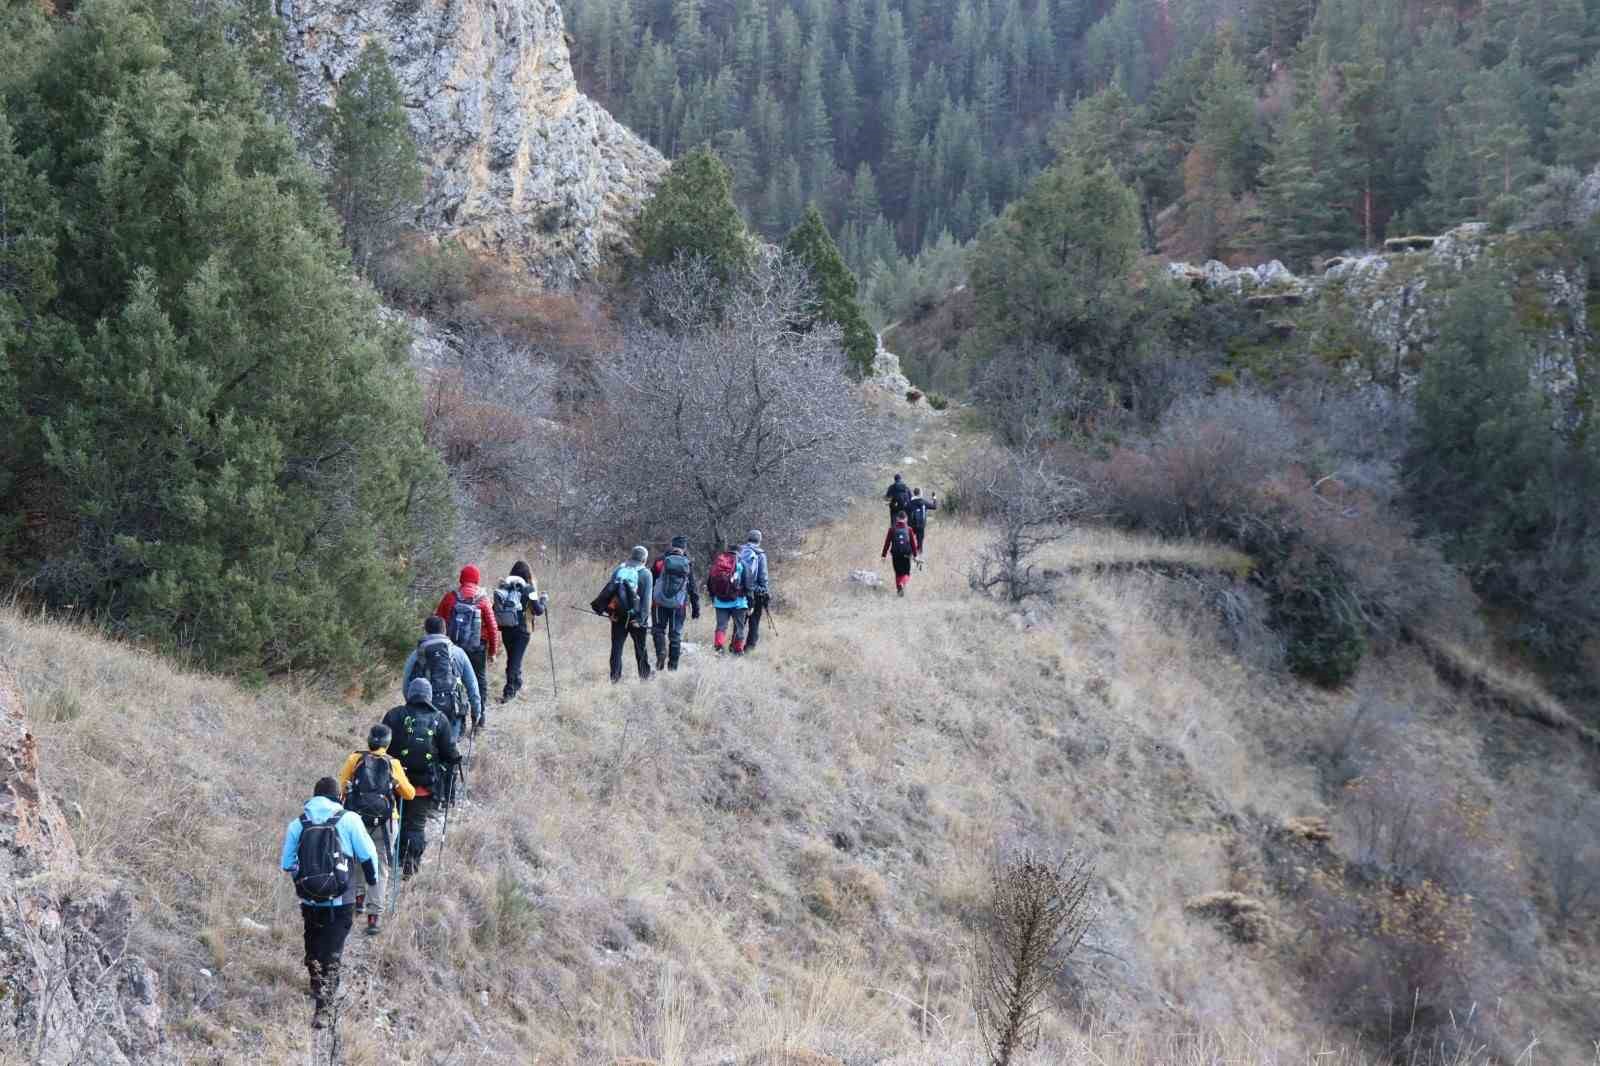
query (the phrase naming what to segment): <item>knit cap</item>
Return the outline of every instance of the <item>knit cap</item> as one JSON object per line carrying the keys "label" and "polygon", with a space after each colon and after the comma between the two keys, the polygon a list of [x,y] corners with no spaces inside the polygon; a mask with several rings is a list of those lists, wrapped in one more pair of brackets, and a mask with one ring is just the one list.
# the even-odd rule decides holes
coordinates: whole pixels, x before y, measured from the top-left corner
{"label": "knit cap", "polygon": [[407,702],[420,702],[432,704],[433,689],[430,681],[424,677],[419,677],[412,680],[406,688]]}
{"label": "knit cap", "polygon": [[469,564],[462,568],[459,577],[460,583],[464,585],[471,584],[479,584],[481,580],[481,575],[479,570],[475,565]]}

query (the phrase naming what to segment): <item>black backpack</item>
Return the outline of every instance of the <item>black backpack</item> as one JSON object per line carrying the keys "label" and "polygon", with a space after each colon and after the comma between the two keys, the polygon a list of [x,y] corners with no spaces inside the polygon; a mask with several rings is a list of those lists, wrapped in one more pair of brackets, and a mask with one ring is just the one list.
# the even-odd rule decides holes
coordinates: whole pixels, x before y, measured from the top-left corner
{"label": "black backpack", "polygon": [[893,528],[891,543],[891,553],[899,558],[913,554],[911,530],[906,526],[897,523]]}
{"label": "black backpack", "polygon": [[457,717],[457,700],[458,676],[449,640],[435,636],[424,638],[418,648],[417,660],[410,675],[406,679],[408,683],[418,677],[425,677],[433,688],[432,706],[448,718]]}
{"label": "black backpack", "polygon": [[495,591],[493,599],[493,609],[497,624],[502,630],[520,628],[523,623],[524,606],[527,586],[506,581],[501,582]]}
{"label": "black backpack", "polygon": [[888,494],[892,503],[900,509],[904,509],[911,497],[911,489],[903,482],[897,482],[891,485]]}
{"label": "black backpack", "polygon": [[906,506],[910,522],[914,526],[919,527],[925,523],[927,510],[927,501],[920,497],[914,497]]}
{"label": "black backpack", "polygon": [[297,867],[294,879],[297,892],[302,899],[315,902],[330,902],[343,896],[349,884],[349,858],[344,854],[336,826],[346,811],[339,807],[326,822],[314,823],[303,813],[300,820],[302,830],[297,851]]}
{"label": "black backpack", "polygon": [[390,818],[393,802],[393,776],[389,756],[368,752],[360,752],[361,759],[346,790],[345,807],[362,817],[369,828],[380,825]]}
{"label": "black backpack", "polygon": [[665,557],[657,582],[661,601],[668,606],[674,606],[690,582],[691,563],[687,556],[672,554]]}
{"label": "black backpack", "polygon": [[478,602],[464,600],[458,595],[447,622],[447,634],[450,640],[465,651],[474,652],[482,648],[482,620]]}
{"label": "black backpack", "polygon": [[416,712],[408,709],[401,722],[401,730],[396,735],[391,745],[391,751],[398,749],[398,758],[414,784],[428,785],[431,781],[434,767],[435,736],[438,730],[450,728],[436,712]]}

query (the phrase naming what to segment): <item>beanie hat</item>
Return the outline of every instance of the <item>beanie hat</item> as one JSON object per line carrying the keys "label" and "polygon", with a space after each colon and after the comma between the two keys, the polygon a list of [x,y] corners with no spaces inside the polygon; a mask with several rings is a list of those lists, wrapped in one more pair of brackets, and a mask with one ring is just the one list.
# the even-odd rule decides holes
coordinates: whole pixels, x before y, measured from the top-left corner
{"label": "beanie hat", "polygon": [[418,677],[410,682],[406,689],[407,702],[423,702],[431,704],[434,692],[430,681],[424,677]]}
{"label": "beanie hat", "polygon": [[758,529],[751,529],[747,536],[747,542],[759,545],[762,541],[763,537],[762,532]]}
{"label": "beanie hat", "polygon": [[686,549],[688,545],[688,537],[681,535],[671,537],[670,547],[677,549]]}
{"label": "beanie hat", "polygon": [[475,565],[469,564],[460,569],[459,582],[464,585],[469,584],[479,584],[481,579],[480,571]]}
{"label": "beanie hat", "polygon": [[643,546],[635,546],[630,553],[630,561],[637,563],[644,563],[648,558],[649,553],[647,548]]}

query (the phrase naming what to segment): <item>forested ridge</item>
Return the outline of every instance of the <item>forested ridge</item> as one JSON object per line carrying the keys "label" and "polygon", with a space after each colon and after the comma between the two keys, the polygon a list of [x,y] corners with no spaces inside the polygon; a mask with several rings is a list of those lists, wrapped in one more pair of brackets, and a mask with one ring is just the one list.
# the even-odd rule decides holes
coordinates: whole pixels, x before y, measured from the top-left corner
{"label": "forested ridge", "polygon": [[1493,0],[1471,5],[1429,0],[1116,0],[966,0],[942,5],[919,0],[744,0],[714,5],[695,0],[566,0],[576,69],[583,86],[670,156],[709,142],[730,166],[740,207],[763,233],[778,237],[815,201],[880,310],[901,311],[913,256],[932,245],[969,240],[1062,151],[1111,162],[1140,195],[1147,247],[1190,258],[1277,256],[1296,262],[1393,235],[1516,210],[1553,164],[1585,168],[1600,160],[1600,67],[1594,62],[1600,19],[1597,0]]}

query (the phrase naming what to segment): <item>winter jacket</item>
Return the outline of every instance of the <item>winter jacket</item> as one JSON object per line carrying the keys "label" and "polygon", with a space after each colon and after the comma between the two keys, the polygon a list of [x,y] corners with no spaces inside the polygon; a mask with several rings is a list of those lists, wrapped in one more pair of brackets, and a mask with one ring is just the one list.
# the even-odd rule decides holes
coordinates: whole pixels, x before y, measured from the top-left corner
{"label": "winter jacket", "polygon": [[[343,854],[359,862],[370,885],[377,882],[376,849],[360,817],[352,812],[346,811],[338,819],[337,832]],[[293,875],[298,870],[298,850],[303,827],[297,817],[287,827],[280,862],[281,869]],[[322,824],[342,808],[336,801],[315,795],[304,805],[304,815],[314,824]],[[327,901],[300,900],[301,906],[320,907],[334,907],[353,904],[360,882],[353,872],[343,897]]]}
{"label": "winter jacket", "polygon": [[687,582],[673,603],[668,603],[663,596],[661,578],[667,557],[682,556],[687,558],[687,553],[683,549],[672,548],[665,555],[658,558],[652,569],[654,588],[651,602],[658,606],[682,608],[687,603],[691,606],[694,614],[698,614],[700,610],[699,594],[695,586],[694,571],[691,559]]}
{"label": "winter jacket", "polygon": [[399,758],[412,760],[412,766],[407,772],[408,779],[415,789],[415,795],[429,795],[445,782],[438,768],[452,766],[461,761],[461,755],[452,737],[450,725],[447,719],[428,703],[416,703],[393,708],[383,717],[383,724],[389,728],[393,736],[392,746],[403,744],[408,733],[404,723],[408,717],[432,716],[438,720],[432,724],[433,749],[427,752],[403,754]]}
{"label": "winter jacket", "polygon": [[895,505],[900,509],[904,509],[911,498],[911,488],[902,480],[897,480],[889,486],[884,495],[884,499]]}
{"label": "winter jacket", "polygon": [[405,689],[416,675],[412,672],[417,668],[422,647],[432,641],[444,641],[449,644],[452,663],[465,686],[472,715],[475,720],[483,715],[483,705],[475,670],[465,651],[452,643],[443,634],[434,634],[423,638],[407,659],[402,674],[401,691],[402,699],[406,698]]}
{"label": "winter jacket", "polygon": [[747,591],[758,596],[765,596],[769,593],[767,559],[765,551],[756,543],[748,542],[739,547],[738,557],[745,574]]}
{"label": "winter jacket", "polygon": [[638,610],[632,621],[633,625],[647,629],[651,628],[650,606],[653,602],[653,577],[650,567],[629,561],[620,564],[612,574],[612,580],[635,589],[637,597]]}
{"label": "winter jacket", "polygon": [[365,755],[373,754],[385,756],[389,760],[394,793],[407,802],[415,798],[416,792],[399,760],[393,756],[387,755],[387,747],[373,751],[351,752],[337,776],[342,792],[346,791]]}
{"label": "winter jacket", "polygon": [[[733,579],[734,586],[741,590],[741,594],[736,600],[725,600],[716,596],[713,591],[711,594],[713,606],[720,609],[748,609],[750,605],[748,595],[750,590],[745,578],[744,568],[742,563],[736,563]],[[708,577],[708,592],[711,592]]]}
{"label": "winter jacket", "polygon": [[435,614],[448,622],[458,599],[476,603],[479,609],[481,620],[482,639],[489,658],[494,658],[498,653],[500,645],[499,629],[493,614],[492,598],[485,594],[481,586],[474,584],[463,584],[455,591],[449,592],[441,599]]}
{"label": "winter jacket", "polygon": [[904,526],[907,530],[910,543],[912,556],[920,555],[920,544],[916,532],[903,522],[897,521],[886,534],[885,540],[880,558],[887,557],[890,553],[894,540],[895,529]]}
{"label": "winter jacket", "polygon": [[531,631],[533,627],[533,618],[543,616],[546,607],[540,602],[536,583],[525,580],[514,573],[503,580],[500,585],[522,589],[523,609],[519,616],[518,628],[527,628]]}
{"label": "winter jacket", "polygon": [[914,497],[906,506],[909,522],[913,529],[920,529],[925,527],[927,511],[938,509],[938,501],[924,497]]}

